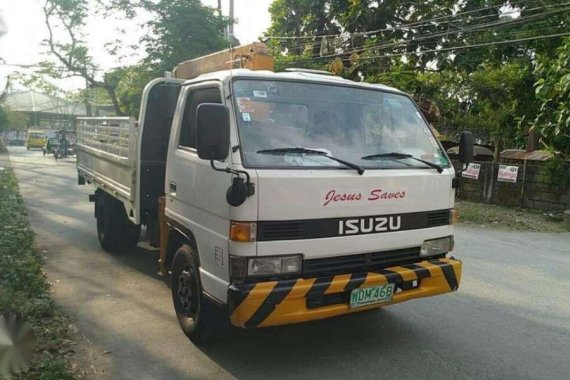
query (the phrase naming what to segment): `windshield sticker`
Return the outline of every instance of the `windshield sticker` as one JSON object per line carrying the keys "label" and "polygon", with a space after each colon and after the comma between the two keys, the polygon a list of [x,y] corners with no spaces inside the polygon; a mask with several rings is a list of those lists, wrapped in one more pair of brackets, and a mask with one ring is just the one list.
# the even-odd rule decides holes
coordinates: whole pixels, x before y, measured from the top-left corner
{"label": "windshield sticker", "polygon": [[268,94],[271,95],[279,95],[279,92],[277,88],[277,84],[274,82],[266,82],[266,89]]}
{"label": "windshield sticker", "polygon": [[423,130],[426,135],[431,136],[431,132],[429,128],[428,127],[424,127]]}
{"label": "windshield sticker", "polygon": [[251,117],[249,113],[242,113],[242,117],[243,121],[248,122],[252,121],[251,120]]}
{"label": "windshield sticker", "polygon": [[437,142],[433,136],[432,135],[429,139],[429,140],[431,144],[434,148],[439,148],[439,144],[438,146]]}
{"label": "windshield sticker", "polygon": [[239,111],[243,113],[254,113],[254,108],[251,99],[246,97],[238,97],[237,100]]}
{"label": "windshield sticker", "polygon": [[328,166],[332,165],[340,168],[341,164],[333,162],[331,163],[330,159],[323,156],[319,156],[292,154],[284,154],[284,160],[291,165],[298,166],[316,166],[314,165],[323,166]]}
{"label": "windshield sticker", "polygon": [[422,119],[422,114],[421,116],[420,112],[416,111],[415,113],[417,118],[420,119]]}
{"label": "windshield sticker", "polygon": [[267,98],[267,94],[266,91],[258,91],[254,90],[253,93],[254,97],[256,97]]}
{"label": "windshield sticker", "polygon": [[394,106],[398,108],[402,108],[400,107],[402,106],[400,100],[395,99],[385,98],[384,101],[384,103],[389,105]]}

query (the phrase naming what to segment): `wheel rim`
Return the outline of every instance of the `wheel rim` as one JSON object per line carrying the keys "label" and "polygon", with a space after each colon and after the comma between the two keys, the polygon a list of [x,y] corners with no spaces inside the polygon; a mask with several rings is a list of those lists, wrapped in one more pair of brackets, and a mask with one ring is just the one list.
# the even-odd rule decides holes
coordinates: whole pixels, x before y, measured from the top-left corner
{"label": "wheel rim", "polygon": [[197,299],[196,301],[197,290],[195,280],[192,269],[187,265],[179,274],[177,280],[177,287],[176,292],[181,312],[188,318],[195,319],[197,314]]}

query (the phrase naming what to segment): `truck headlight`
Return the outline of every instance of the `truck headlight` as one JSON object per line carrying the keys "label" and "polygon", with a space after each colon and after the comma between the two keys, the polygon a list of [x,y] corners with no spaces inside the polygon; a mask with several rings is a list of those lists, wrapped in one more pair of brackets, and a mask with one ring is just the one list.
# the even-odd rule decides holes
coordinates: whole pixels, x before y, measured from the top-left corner
{"label": "truck headlight", "polygon": [[247,272],[248,276],[261,276],[268,275],[291,274],[297,274],[301,273],[302,267],[302,255],[290,255],[288,256],[262,257],[249,258],[248,263]]}
{"label": "truck headlight", "polygon": [[454,247],[454,236],[449,236],[447,237],[424,241],[421,247],[420,254],[421,257],[434,256],[434,255],[443,254],[452,251]]}

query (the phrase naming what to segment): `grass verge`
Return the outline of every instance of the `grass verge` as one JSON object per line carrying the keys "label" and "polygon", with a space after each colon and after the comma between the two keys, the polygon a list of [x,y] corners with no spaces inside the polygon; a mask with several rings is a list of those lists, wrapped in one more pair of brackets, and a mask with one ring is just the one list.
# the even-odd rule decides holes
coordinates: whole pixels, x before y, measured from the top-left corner
{"label": "grass verge", "polygon": [[460,225],[469,225],[495,229],[519,231],[548,232],[568,232],[563,222],[562,214],[543,211],[519,208],[511,208],[494,205],[463,201],[460,201],[455,204],[459,211],[460,221]]}
{"label": "grass verge", "polygon": [[16,377],[45,380],[58,379],[72,379],[74,374],[70,371],[69,358],[71,351],[68,331],[69,321],[59,313],[50,295],[50,288],[42,269],[42,258],[34,244],[34,235],[29,224],[23,200],[19,193],[16,178],[11,169],[0,169],[0,314],[13,313],[25,319],[32,327],[36,340],[36,354],[29,371]]}

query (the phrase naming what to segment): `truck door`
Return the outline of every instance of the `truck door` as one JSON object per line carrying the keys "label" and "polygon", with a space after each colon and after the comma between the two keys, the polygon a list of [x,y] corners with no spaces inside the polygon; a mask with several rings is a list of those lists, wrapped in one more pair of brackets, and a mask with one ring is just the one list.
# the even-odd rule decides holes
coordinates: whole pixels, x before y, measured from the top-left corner
{"label": "truck door", "polygon": [[221,85],[218,83],[203,83],[184,88],[178,106],[174,132],[171,136],[166,175],[165,192],[167,196],[166,215],[177,222],[193,234],[198,248],[201,265],[201,277],[204,290],[221,301],[225,302],[229,279],[228,260],[228,244],[230,207],[225,199],[226,192],[231,183],[230,174],[214,171],[210,166],[210,162],[199,158],[196,149],[196,108],[203,103],[223,103]]}

